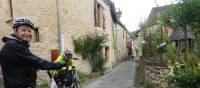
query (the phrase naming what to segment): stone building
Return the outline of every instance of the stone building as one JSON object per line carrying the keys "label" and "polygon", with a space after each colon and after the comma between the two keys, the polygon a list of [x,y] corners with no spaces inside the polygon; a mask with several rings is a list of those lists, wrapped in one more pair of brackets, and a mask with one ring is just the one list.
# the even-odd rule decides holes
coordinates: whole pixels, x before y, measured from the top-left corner
{"label": "stone building", "polygon": [[[31,47],[30,48],[33,53],[45,59],[50,60],[53,52],[57,52],[58,50],[73,49],[73,41],[72,43],[73,38],[77,38],[84,35],[91,33],[96,33],[103,34],[107,35],[108,40],[103,48],[104,56],[107,60],[106,65],[107,69],[112,69],[112,66],[117,63],[118,57],[120,61],[128,55],[126,45],[127,39],[130,38],[127,29],[121,24],[117,21],[116,12],[113,1],[107,0],[51,0],[53,1],[45,0],[0,0],[0,38],[7,36],[13,31],[10,26],[13,17],[23,16],[31,19],[35,24],[35,28],[33,32],[33,39],[31,43]],[[79,61],[76,61],[77,68],[81,71],[87,73],[91,73],[91,67],[88,61],[82,60],[80,55],[75,55],[75,57],[79,57],[80,59]],[[117,50],[113,46],[113,42],[115,42],[117,46]],[[0,41],[0,46],[1,48],[4,42]],[[118,30],[114,34],[113,30]],[[46,75],[46,73],[42,72],[40,73]],[[116,29],[116,25],[120,27]],[[113,36],[115,36],[115,40]]]}
{"label": "stone building", "polygon": [[[171,5],[165,5],[167,6],[153,7],[149,15],[147,22],[149,27],[148,27],[147,31],[147,35],[151,34],[149,33],[154,33],[160,26],[160,19],[159,18],[162,14],[169,15],[170,14],[169,10],[170,12]],[[164,26],[162,29],[162,31],[167,33],[168,35],[169,36],[170,36],[173,30],[172,29],[170,26]]]}
{"label": "stone building", "polygon": [[116,40],[117,44],[117,54],[116,52],[117,56],[117,61],[121,61],[125,59],[123,58],[128,58],[128,48],[127,44],[130,39],[130,36],[125,26],[120,22],[117,24],[116,32],[117,30],[117,37],[116,38],[117,42]]}

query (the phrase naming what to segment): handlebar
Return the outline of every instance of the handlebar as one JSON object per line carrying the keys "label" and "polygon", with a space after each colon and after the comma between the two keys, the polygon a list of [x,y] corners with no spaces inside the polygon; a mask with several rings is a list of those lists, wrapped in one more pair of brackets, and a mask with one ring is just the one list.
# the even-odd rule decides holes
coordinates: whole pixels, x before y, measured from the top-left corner
{"label": "handlebar", "polygon": [[73,58],[71,59],[78,60],[79,60],[79,58]]}

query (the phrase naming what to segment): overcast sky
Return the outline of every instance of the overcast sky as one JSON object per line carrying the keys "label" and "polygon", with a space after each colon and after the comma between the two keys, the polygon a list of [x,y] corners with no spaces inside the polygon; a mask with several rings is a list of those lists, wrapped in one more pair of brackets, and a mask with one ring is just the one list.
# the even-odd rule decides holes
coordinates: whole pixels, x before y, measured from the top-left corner
{"label": "overcast sky", "polygon": [[150,12],[152,8],[157,6],[157,4],[160,6],[166,5],[174,3],[175,0],[156,0],[156,3],[155,0],[112,0],[115,4],[116,8],[120,8],[121,12],[122,10],[122,15],[121,20],[124,25],[125,23],[125,25],[129,31],[134,31],[140,28],[138,26],[139,24],[139,23],[148,17]]}

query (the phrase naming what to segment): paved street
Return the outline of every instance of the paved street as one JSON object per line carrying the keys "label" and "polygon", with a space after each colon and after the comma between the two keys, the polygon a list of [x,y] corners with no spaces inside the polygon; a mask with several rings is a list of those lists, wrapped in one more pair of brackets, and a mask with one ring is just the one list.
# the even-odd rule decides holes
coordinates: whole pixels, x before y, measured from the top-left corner
{"label": "paved street", "polygon": [[125,61],[120,64],[113,70],[109,73],[98,79],[87,84],[88,85],[83,85],[83,88],[136,88],[134,87],[135,73],[135,63],[133,61],[129,60],[127,61]]}

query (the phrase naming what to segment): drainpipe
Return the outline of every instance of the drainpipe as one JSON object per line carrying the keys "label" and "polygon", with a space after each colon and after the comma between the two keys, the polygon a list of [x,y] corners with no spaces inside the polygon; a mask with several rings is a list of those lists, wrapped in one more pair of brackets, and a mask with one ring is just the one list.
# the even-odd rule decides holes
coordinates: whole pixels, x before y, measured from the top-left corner
{"label": "drainpipe", "polygon": [[60,55],[63,50],[63,46],[62,41],[63,41],[61,32],[60,23],[60,0],[56,0],[56,4],[57,14],[57,23],[58,37],[58,42],[59,48],[58,48],[60,53]]}
{"label": "drainpipe", "polygon": [[13,11],[12,4],[12,0],[9,0],[10,11],[10,15],[12,19],[13,17]]}

